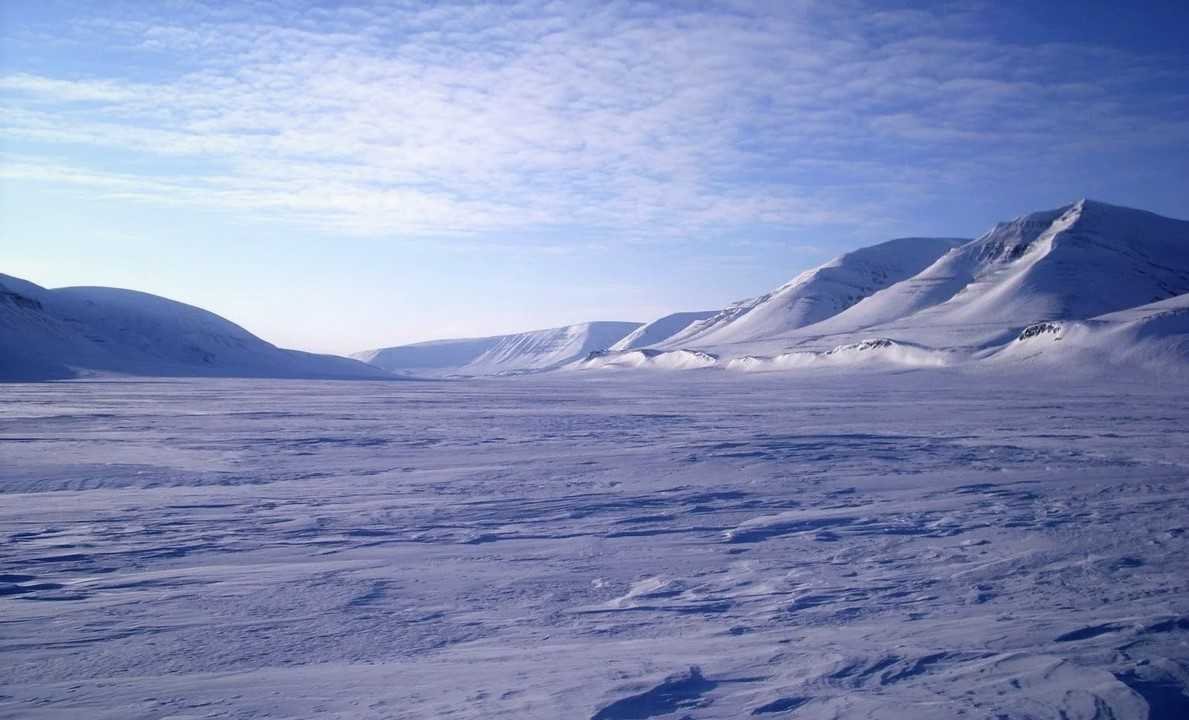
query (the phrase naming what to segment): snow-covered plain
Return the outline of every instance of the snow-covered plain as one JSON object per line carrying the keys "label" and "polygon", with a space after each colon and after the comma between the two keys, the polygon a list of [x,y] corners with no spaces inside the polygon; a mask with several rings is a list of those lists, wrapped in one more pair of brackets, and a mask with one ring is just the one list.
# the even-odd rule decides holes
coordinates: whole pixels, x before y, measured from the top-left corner
{"label": "snow-covered plain", "polygon": [[716,371],[580,373],[466,381],[413,383],[203,379],[7,385],[0,394],[0,718],[593,718],[1189,718],[1189,391],[1148,374],[1081,383],[1028,364],[1002,374],[951,369],[745,374]]}

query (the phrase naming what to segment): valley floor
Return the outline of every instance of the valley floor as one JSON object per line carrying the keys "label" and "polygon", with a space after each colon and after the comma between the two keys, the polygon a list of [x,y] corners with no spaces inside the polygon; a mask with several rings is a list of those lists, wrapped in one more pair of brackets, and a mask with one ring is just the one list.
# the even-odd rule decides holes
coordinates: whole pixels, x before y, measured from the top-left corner
{"label": "valley floor", "polygon": [[712,373],[580,375],[458,382],[128,381],[0,385],[0,718],[593,718],[1181,718],[1189,713],[1189,390],[1140,382],[1112,386],[938,372],[797,377]]}

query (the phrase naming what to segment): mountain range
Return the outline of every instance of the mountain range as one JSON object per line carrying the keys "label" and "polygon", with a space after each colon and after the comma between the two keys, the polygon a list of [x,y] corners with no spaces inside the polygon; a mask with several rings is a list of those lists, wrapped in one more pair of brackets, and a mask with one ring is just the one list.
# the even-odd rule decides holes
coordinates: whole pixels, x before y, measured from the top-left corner
{"label": "mountain range", "polygon": [[747,371],[890,365],[911,366],[1129,363],[1182,372],[1189,366],[1189,222],[1085,199],[1060,208],[1032,213],[996,225],[976,239],[905,237],[849,252],[797,276],[779,288],[725,308],[674,313],[646,323],[602,321],[500,336],[443,340],[374,349],[343,358],[276,348],[231,322],[198,308],[135,291],[88,287],[49,289],[0,274],[0,380],[58,379],[93,374],[340,378],[447,377],[616,368],[718,368]]}

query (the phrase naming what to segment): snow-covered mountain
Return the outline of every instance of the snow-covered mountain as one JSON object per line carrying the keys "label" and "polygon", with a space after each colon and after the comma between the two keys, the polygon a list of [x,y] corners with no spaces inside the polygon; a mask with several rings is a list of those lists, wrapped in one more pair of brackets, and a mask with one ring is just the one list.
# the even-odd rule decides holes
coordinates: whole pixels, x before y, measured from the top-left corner
{"label": "snow-covered mountain", "polygon": [[318,378],[378,378],[387,376],[375,368],[346,358],[281,349],[267,343],[234,323],[199,308],[141,292],[103,287],[74,287],[50,290],[17,278],[0,274],[0,380],[47,380],[98,374],[154,376],[220,376]]}
{"label": "snow-covered mountain", "polygon": [[900,238],[844,254],[818,267],[804,272],[776,290],[756,298],[738,303],[686,328],[659,343],[668,348],[678,348],[693,345],[710,347],[758,340],[781,335],[832,317],[882,289],[908,278],[922,270],[965,240],[950,238]]}
{"label": "snow-covered mountain", "polygon": [[92,373],[293,377],[479,376],[537,372],[562,368],[618,368],[766,370],[891,364],[920,367],[985,362],[991,365],[1023,361],[1189,363],[1189,331],[1184,326],[1182,300],[1189,291],[1189,222],[1086,199],[1064,207],[1029,214],[996,225],[977,239],[903,238],[856,250],[802,274],[769,293],[722,310],[675,313],[647,323],[595,322],[500,336],[436,341],[371,350],[353,355],[358,361],[278,349],[227,320],[200,309],[131,290],[80,287],[51,290],[0,274],[0,379],[46,379]]}
{"label": "snow-covered mountain", "polygon": [[604,321],[585,323],[515,334],[476,338],[440,340],[371,350],[353,354],[354,358],[394,373],[428,376],[467,376],[509,374],[550,370],[611,347],[641,326],[641,323]]}
{"label": "snow-covered mountain", "polygon": [[874,295],[812,329],[812,335],[832,336],[857,332],[913,338],[928,345],[977,347],[998,344],[1011,338],[1024,326],[1047,320],[1085,319],[1189,292],[1189,223],[1141,211],[1085,200],[1066,207],[1030,214],[996,226],[979,238],[950,253],[909,280]]}
{"label": "snow-covered mountain", "polygon": [[[1189,337],[1173,310],[1189,288],[1189,222],[1085,199],[1061,208],[1028,214],[998,225],[970,242],[897,240],[856,251],[800,276],[775,291],[694,324],[648,349],[661,352],[697,352],[716,359],[713,366],[747,370],[845,366],[884,363],[914,366],[949,365],[994,358],[1000,362],[1034,355],[1040,341],[1030,342],[1028,351],[1013,345],[1027,328],[1045,323],[1060,324],[1069,340],[1063,348],[1081,344],[1081,361],[1159,357],[1172,362],[1189,362]],[[646,361],[603,354],[576,367],[686,367],[686,355],[669,361],[653,352]],[[1137,355],[1122,346],[1140,343],[1147,349]],[[1073,359],[1072,349],[1044,354]],[[1108,343],[1114,349],[1095,348],[1095,343]]]}

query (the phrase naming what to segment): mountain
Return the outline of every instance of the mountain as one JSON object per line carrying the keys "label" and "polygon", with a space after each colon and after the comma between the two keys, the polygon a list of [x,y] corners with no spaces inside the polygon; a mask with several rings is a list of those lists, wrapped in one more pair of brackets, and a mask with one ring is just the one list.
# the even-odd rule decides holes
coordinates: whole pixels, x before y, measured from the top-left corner
{"label": "mountain", "polygon": [[[693,324],[652,347],[648,357],[592,356],[574,367],[689,367],[691,351],[720,368],[760,370],[883,364],[924,367],[989,360],[999,363],[1037,357],[1081,363],[1110,362],[1189,362],[1181,304],[1189,291],[1189,222],[1085,199],[1060,208],[1032,213],[999,224],[969,242],[897,240],[850,253],[801,275],[777,290]],[[657,353],[681,351],[683,355],[667,359]]]}
{"label": "mountain", "polygon": [[910,279],[875,294],[802,335],[828,337],[857,332],[909,337],[930,345],[966,346],[973,349],[1009,339],[1022,327],[1045,320],[1084,319],[1189,292],[1189,223],[1142,211],[1084,200],[1062,208],[1029,214],[996,226],[979,238],[951,252]]}
{"label": "mountain", "polygon": [[604,321],[585,323],[515,334],[479,338],[440,340],[371,350],[353,354],[354,358],[391,372],[430,376],[466,376],[511,374],[549,370],[565,365],[597,351],[606,350],[640,327],[641,323]]}
{"label": "mountain", "polygon": [[267,343],[234,323],[197,307],[136,291],[99,287],[74,287],[50,290],[14,277],[0,274],[0,380],[47,380],[93,375],[267,377],[306,378],[380,378],[389,376],[375,368],[346,358],[281,349]]}
{"label": "mountain", "polygon": [[674,349],[693,345],[711,347],[752,341],[778,336],[832,317],[882,289],[911,277],[965,241],[951,238],[899,238],[844,254],[816,268],[806,271],[770,293],[738,303],[686,328],[663,341],[661,346]]}

